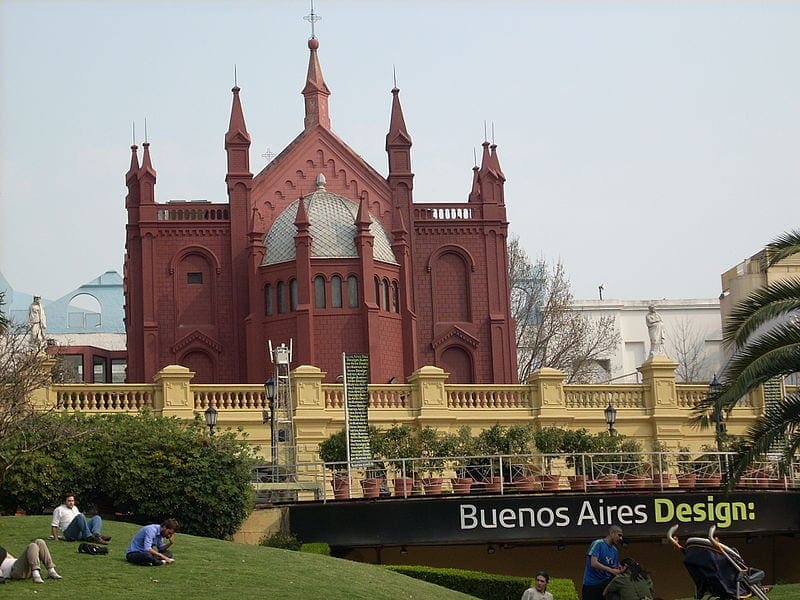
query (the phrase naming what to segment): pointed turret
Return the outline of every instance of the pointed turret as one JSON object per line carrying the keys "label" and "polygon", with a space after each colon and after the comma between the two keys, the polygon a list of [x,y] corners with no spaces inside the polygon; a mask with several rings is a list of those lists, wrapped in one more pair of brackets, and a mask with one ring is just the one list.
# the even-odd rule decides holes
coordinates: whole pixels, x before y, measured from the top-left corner
{"label": "pointed turret", "polygon": [[505,181],[505,177],[500,166],[499,159],[497,151],[497,145],[493,142],[490,147],[491,153],[492,163],[492,167],[502,181]]}
{"label": "pointed turret", "polygon": [[[386,150],[389,151],[390,147],[398,146],[401,147],[410,147],[412,144],[411,138],[406,128],[401,104],[399,98],[399,89],[395,87],[391,91],[393,96],[392,101],[389,132],[386,137]],[[392,165],[390,156],[390,170]]]}
{"label": "pointed turret", "polygon": [[146,140],[142,145],[143,149],[143,154],[142,163],[137,173],[137,177],[139,182],[140,192],[140,204],[155,204],[155,199],[154,188],[156,181],[156,172],[152,165],[149,150],[150,144]]}
{"label": "pointed turret", "polygon": [[[480,201],[485,204],[489,204],[504,205],[504,187],[505,177],[500,168],[495,144],[491,144],[485,140],[482,145],[483,149],[481,165],[477,175],[478,179],[479,193]],[[474,191],[469,197],[473,198]]]}
{"label": "pointed turret", "polygon": [[298,231],[298,234],[302,232],[308,232],[309,227],[310,223],[306,208],[305,201],[301,198],[299,202],[294,223]]}
{"label": "pointed turret", "polygon": [[308,129],[318,125],[330,130],[330,122],[328,102],[330,92],[324,80],[317,54],[319,40],[313,37],[308,40],[308,47],[310,51],[308,70],[306,84],[302,91],[305,101],[305,111],[304,128]]}
{"label": "pointed turret", "polygon": [[232,88],[233,96],[229,127],[225,135],[225,146],[228,162],[228,177],[235,176],[245,176],[250,175],[249,164],[249,150],[251,139],[246,127],[241,101],[239,95],[240,89],[237,85]]}
{"label": "pointed turret", "polygon": [[468,197],[468,202],[475,203],[480,202],[480,195],[479,172],[479,167],[476,165],[472,167],[473,173],[472,187]]}
{"label": "pointed turret", "polygon": [[129,169],[125,176],[126,185],[128,189],[128,193],[126,196],[126,207],[130,207],[137,206],[140,201],[139,195],[138,172],[140,167],[139,164],[137,151],[139,147],[135,144],[131,146],[131,160]]}
{"label": "pointed turret", "polygon": [[359,230],[368,232],[371,224],[371,219],[367,204],[366,197],[362,195],[359,204],[359,208],[355,223]]}

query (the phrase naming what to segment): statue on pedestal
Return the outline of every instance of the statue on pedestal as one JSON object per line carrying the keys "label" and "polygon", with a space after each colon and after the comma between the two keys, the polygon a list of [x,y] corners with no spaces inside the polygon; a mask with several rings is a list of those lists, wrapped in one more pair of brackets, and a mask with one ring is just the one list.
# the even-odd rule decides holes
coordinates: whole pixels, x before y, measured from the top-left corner
{"label": "statue on pedestal", "polygon": [[650,349],[649,358],[656,356],[666,356],[664,345],[664,328],[662,318],[656,311],[656,306],[651,304],[648,308],[648,312],[645,318],[647,326],[650,343]]}
{"label": "statue on pedestal", "polygon": [[46,316],[44,309],[41,304],[41,296],[34,296],[33,301],[29,306],[28,313],[27,322],[29,330],[29,344],[31,348],[40,349],[44,347],[45,343]]}

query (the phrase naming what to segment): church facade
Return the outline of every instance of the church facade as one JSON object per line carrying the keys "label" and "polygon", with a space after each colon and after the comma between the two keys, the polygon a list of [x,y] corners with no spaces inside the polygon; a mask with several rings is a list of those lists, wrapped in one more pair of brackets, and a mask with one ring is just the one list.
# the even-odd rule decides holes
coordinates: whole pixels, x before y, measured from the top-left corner
{"label": "church facade", "polygon": [[318,55],[319,41],[314,36],[308,41],[309,65],[303,94],[305,114],[302,132],[257,175],[250,173],[250,143],[238,86],[234,88],[229,126],[225,138],[228,203],[189,202],[156,203],[156,175],[148,142],[144,143],[140,164],[137,145],[132,146],[126,198],[127,221],[124,285],[128,361],[127,382],[147,382],[167,364],[182,364],[196,373],[194,383],[262,383],[272,370],[267,344],[293,343],[293,365],[313,364],[327,373],[325,381],[333,382],[342,371],[341,353],[368,353],[372,383],[401,382],[420,366],[433,365],[448,371],[450,383],[516,383],[515,329],[511,318],[506,245],[508,227],[504,197],[504,178],[495,144],[483,143],[481,165],[473,167],[471,190],[460,203],[415,203],[413,199],[412,140],[405,123],[398,90],[393,88],[386,146],[389,176],[382,176],[332,131],[328,103],[330,92],[324,80]]}

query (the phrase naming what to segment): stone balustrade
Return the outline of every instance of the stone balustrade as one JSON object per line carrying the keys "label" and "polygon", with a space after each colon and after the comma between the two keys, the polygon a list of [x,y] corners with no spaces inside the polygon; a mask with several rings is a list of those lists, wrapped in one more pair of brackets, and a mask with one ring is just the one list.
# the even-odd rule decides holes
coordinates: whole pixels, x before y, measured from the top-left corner
{"label": "stone balustrade", "polygon": [[[396,423],[406,423],[452,431],[465,424],[477,431],[497,423],[505,426],[526,421],[540,427],[585,428],[591,431],[606,430],[603,411],[611,403],[617,410],[616,430],[622,434],[639,439],[647,449],[657,440],[665,447],[673,449],[684,446],[696,449],[714,444],[714,431],[697,429],[690,422],[693,407],[707,395],[707,385],[676,383],[674,376],[676,364],[658,356],[641,366],[643,383],[604,385],[564,384],[564,374],[554,369],[543,369],[534,373],[526,383],[517,385],[447,384],[447,373],[436,367],[425,366],[409,376],[406,384],[374,384],[369,386],[369,422],[377,427],[387,428]],[[34,394],[36,403],[61,410],[101,413],[135,413],[146,407],[155,413],[190,420],[210,406],[218,409],[218,428],[242,428],[252,443],[269,449],[269,428],[263,425],[262,412],[268,409],[268,401],[262,385],[200,385],[191,383],[193,373],[184,367],[172,365],[161,370],[150,384],[55,384]],[[315,367],[302,364],[294,369],[291,376],[298,461],[315,461],[317,444],[344,426],[344,391],[341,383],[322,383],[326,374]],[[742,434],[764,408],[762,390],[757,390],[746,397],[727,417],[728,432]]]}

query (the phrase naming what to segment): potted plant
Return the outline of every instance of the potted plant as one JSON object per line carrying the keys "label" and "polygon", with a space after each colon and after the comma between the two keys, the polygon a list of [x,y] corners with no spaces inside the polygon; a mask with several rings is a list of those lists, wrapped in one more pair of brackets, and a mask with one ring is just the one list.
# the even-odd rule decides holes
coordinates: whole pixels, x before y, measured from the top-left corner
{"label": "potted plant", "polygon": [[469,494],[474,481],[469,472],[469,465],[472,458],[477,452],[477,440],[472,434],[469,426],[463,424],[456,433],[450,433],[445,435],[447,445],[454,459],[453,468],[457,477],[451,478],[452,490],[454,494]]}
{"label": "potted plant", "polygon": [[342,430],[331,435],[320,443],[318,449],[320,460],[324,462],[325,467],[331,471],[332,475],[332,486],[335,499],[350,499],[350,482],[347,470],[347,460],[346,437],[345,431]]}
{"label": "potted plant", "polygon": [[671,478],[670,471],[674,466],[674,456],[664,441],[655,441],[652,446],[652,453],[650,456],[650,468],[654,484],[661,488],[669,487]]}
{"label": "potted plant", "polygon": [[587,485],[587,473],[591,473],[592,459],[587,454],[595,451],[596,447],[596,442],[594,437],[584,428],[576,430],[563,430],[563,437],[559,451],[565,454],[567,466],[573,468],[575,473],[570,479],[570,488],[574,490],[585,490]]}
{"label": "potted plant", "polygon": [[444,439],[435,428],[427,426],[417,430],[417,436],[421,460],[420,464],[423,475],[422,482],[426,495],[437,495],[441,494],[443,482],[444,456],[448,453],[443,443]]}
{"label": "potted plant", "polygon": [[420,455],[418,440],[414,428],[404,424],[400,425],[396,424],[382,432],[380,449],[382,457],[390,461],[394,469],[395,476],[391,479],[395,496],[407,497],[412,494],[414,483],[414,460]]}
{"label": "potted plant", "polygon": [[676,476],[679,488],[690,489],[695,487],[697,474],[696,475],[694,462],[691,459],[688,447],[680,447],[677,460],[677,464],[678,472]]}

